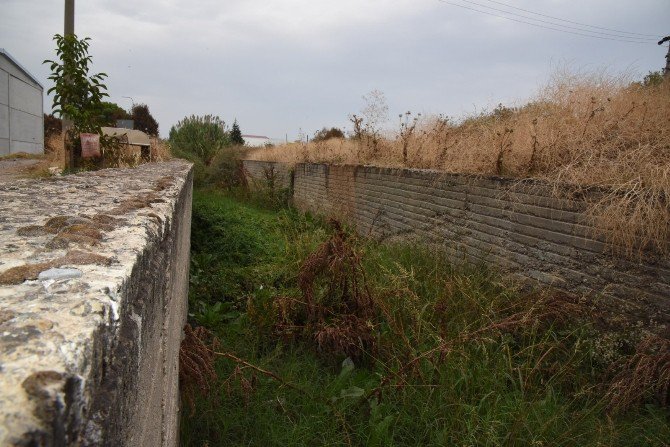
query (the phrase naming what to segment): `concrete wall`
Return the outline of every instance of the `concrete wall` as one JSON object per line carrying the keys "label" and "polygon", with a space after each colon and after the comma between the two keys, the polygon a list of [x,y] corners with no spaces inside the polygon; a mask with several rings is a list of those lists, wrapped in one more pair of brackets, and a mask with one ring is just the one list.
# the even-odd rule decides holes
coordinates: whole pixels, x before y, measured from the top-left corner
{"label": "concrete wall", "polygon": [[37,83],[4,54],[0,52],[0,156],[19,152],[44,153],[43,106],[43,88]]}
{"label": "concrete wall", "polygon": [[[358,232],[385,240],[413,238],[435,245],[448,253],[453,261],[481,262],[492,263],[503,271],[532,285],[556,287],[573,293],[598,296],[600,305],[619,314],[637,316],[655,322],[670,323],[670,260],[649,254],[643,262],[614,255],[590,224],[584,213],[586,204],[583,199],[568,200],[556,197],[549,186],[541,182],[451,174],[436,171],[314,164],[298,164],[295,168],[293,182],[293,202],[301,210],[338,217],[355,226]],[[268,162],[245,161],[246,172],[256,176],[268,168]],[[287,167],[275,163],[277,172],[289,172]]]}
{"label": "concrete wall", "polygon": [[0,260],[0,445],[39,446],[177,446],[179,414],[178,355],[187,310],[192,184],[191,166],[183,161],[143,165],[139,168],[108,170],[39,181],[23,180],[0,184],[0,238],[3,242]]}
{"label": "concrete wall", "polygon": [[243,166],[249,182],[254,186],[267,187],[270,183],[274,183],[276,187],[283,189],[292,187],[293,177],[293,172],[288,165],[278,163],[254,161],[255,162],[245,161]]}

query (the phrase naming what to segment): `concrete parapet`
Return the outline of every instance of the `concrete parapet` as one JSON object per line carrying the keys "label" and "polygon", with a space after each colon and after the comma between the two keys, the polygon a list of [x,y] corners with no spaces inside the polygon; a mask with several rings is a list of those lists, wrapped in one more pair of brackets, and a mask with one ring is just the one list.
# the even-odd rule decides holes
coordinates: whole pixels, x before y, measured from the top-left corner
{"label": "concrete parapet", "polygon": [[187,309],[192,175],[191,164],[176,161],[143,165],[135,169],[115,169],[40,180],[22,180],[0,184],[0,404],[0,445],[30,446],[37,445],[177,446],[178,442],[179,401],[178,354]]}

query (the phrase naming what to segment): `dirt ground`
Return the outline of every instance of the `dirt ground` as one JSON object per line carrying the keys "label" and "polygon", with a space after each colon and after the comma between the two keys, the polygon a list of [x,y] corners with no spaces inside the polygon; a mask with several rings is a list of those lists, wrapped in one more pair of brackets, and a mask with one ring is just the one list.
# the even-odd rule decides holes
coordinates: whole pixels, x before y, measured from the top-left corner
{"label": "dirt ground", "polygon": [[0,183],[8,182],[14,180],[27,177],[29,174],[29,169],[42,161],[38,159],[0,159]]}

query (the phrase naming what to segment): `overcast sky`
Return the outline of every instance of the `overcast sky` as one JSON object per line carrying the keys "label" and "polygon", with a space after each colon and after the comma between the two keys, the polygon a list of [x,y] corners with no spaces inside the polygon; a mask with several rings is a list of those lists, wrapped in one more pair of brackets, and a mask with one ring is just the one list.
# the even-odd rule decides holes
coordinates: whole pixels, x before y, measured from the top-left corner
{"label": "overcast sky", "polygon": [[[556,20],[503,6],[500,2],[537,13],[614,30],[653,35],[670,35],[670,0],[447,0],[470,10],[438,0],[140,0],[78,0],[76,7],[76,34],[92,38],[93,70],[108,73],[110,100],[129,109],[132,101],[148,104],[165,137],[173,123],[190,114],[216,114],[230,124],[236,117],[244,133],[294,139],[301,128],[307,135],[324,126],[350,127],[347,116],[363,108],[362,96],[375,88],[385,93],[391,117],[405,111],[462,115],[501,103],[516,104],[534,94],[558,65],[568,65],[579,71],[605,67],[614,72],[627,70],[639,76],[663,67],[666,49],[651,41],[641,44],[586,37],[541,28]],[[0,44],[48,88],[48,70],[40,62],[54,56],[52,35],[62,32],[63,0],[0,0]],[[504,15],[482,5],[545,21],[533,26],[488,15],[471,9]],[[612,38],[622,33],[589,27],[601,37]],[[579,32],[584,26],[562,21],[565,31]],[[45,112],[51,109],[50,99],[45,98]],[[531,21],[517,15],[512,17],[520,21]]]}

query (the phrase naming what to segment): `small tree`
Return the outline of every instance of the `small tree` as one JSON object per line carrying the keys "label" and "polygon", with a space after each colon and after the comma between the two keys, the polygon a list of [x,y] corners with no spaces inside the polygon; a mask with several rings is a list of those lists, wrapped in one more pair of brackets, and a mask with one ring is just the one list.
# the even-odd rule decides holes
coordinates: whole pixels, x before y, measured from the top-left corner
{"label": "small tree", "polygon": [[132,111],[132,118],[134,121],[134,129],[139,130],[153,136],[158,136],[159,128],[158,123],[151,114],[146,104],[138,104],[133,106]]}
{"label": "small tree", "polygon": [[[72,164],[78,165],[81,154],[81,147],[78,136],[81,133],[96,133],[101,134],[101,99],[109,95],[106,93],[107,87],[101,82],[108,76],[104,73],[100,73],[89,76],[89,65],[92,61],[92,57],[88,54],[90,38],[79,39],[74,35],[68,35],[64,36],[57,34],[53,37],[57,44],[56,53],[59,60],[45,60],[43,64],[49,64],[52,74],[47,78],[56,84],[48,90],[48,94],[53,93],[53,113],[62,118],[68,118],[73,123],[66,136],[66,142],[72,153]],[[102,137],[101,141],[104,149],[105,144],[111,144]]]}
{"label": "small tree", "polygon": [[246,143],[245,142],[242,136],[242,134],[236,119],[235,119],[230,132],[230,140],[233,145],[237,145],[242,146]]}

